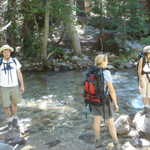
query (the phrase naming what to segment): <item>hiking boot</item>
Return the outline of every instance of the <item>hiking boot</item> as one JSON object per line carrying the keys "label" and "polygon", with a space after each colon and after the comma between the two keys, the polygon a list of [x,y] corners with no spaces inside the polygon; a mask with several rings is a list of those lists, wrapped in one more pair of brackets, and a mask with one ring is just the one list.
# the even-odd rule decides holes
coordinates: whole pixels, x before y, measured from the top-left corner
{"label": "hiking boot", "polygon": [[9,129],[13,128],[12,127],[12,119],[14,118],[11,117],[9,118],[8,118],[6,122],[7,122],[8,128]]}
{"label": "hiking boot", "polygon": [[150,107],[149,106],[145,106],[144,109],[144,113],[149,113],[150,111]]}
{"label": "hiking boot", "polygon": [[12,127],[13,127],[17,129],[19,128],[18,121],[19,120],[18,117],[14,117],[12,121]]}
{"label": "hiking boot", "polygon": [[122,150],[121,146],[119,142],[114,142],[114,150]]}
{"label": "hiking boot", "polygon": [[8,126],[8,129],[11,129],[12,127],[12,122],[8,121],[10,122],[7,122]]}

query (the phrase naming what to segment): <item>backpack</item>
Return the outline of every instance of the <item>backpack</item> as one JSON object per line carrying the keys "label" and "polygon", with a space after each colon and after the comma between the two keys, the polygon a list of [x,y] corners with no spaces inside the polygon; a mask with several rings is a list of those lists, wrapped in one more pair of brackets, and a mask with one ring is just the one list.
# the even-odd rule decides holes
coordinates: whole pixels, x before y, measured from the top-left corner
{"label": "backpack", "polygon": [[99,68],[95,66],[92,66],[89,70],[86,75],[86,78],[84,82],[84,96],[85,104],[101,105],[105,103],[106,94],[107,90],[104,89],[104,77],[103,73],[104,69],[103,68]]}
{"label": "backpack", "polygon": [[[147,73],[143,71],[143,69],[145,65],[147,62],[146,57],[143,52],[141,52],[138,57],[137,70],[138,73],[139,62],[142,57],[143,59],[142,65],[142,69],[141,74],[143,74],[141,75],[146,74],[146,76],[149,82],[150,82],[150,77],[149,76],[150,72]],[[138,77],[138,83],[139,81],[139,75]]]}

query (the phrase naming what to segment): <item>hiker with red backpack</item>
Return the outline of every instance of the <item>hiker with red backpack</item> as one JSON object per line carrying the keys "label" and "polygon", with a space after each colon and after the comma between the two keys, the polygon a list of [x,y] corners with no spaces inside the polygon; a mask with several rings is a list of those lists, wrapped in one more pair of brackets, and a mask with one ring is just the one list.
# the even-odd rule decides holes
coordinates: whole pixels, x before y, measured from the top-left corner
{"label": "hiker with red backpack", "polygon": [[144,105],[144,109],[146,110],[150,109],[150,44],[149,46],[145,46],[143,49],[143,54],[140,59],[138,65],[138,71],[139,85],[139,89],[141,93],[143,100]]}
{"label": "hiker with red backpack", "polygon": [[87,74],[86,80],[84,82],[84,95],[85,103],[90,106],[92,112],[94,116],[94,120],[93,125],[95,137],[95,144],[96,148],[101,147],[102,145],[102,141],[100,137],[100,126],[102,118],[106,119],[109,131],[116,149],[119,150],[120,150],[120,145],[118,139],[116,130],[113,117],[113,113],[112,104],[114,104],[115,110],[117,113],[119,110],[119,106],[118,106],[116,93],[112,83],[112,79],[110,71],[107,69],[108,59],[107,55],[105,54],[101,54],[95,57],[95,66],[90,68]]}
{"label": "hiker with red backpack", "polygon": [[4,112],[6,115],[6,119],[8,124],[17,126],[18,117],[17,116],[17,103],[20,102],[21,98],[21,96],[20,94],[24,92],[24,85],[22,73],[20,69],[21,69],[21,65],[19,61],[15,58],[11,57],[11,55],[14,50],[11,46],[7,45],[3,45],[0,49],[0,53],[2,56],[2,58],[0,58],[0,96],[0,101],[2,105]]}

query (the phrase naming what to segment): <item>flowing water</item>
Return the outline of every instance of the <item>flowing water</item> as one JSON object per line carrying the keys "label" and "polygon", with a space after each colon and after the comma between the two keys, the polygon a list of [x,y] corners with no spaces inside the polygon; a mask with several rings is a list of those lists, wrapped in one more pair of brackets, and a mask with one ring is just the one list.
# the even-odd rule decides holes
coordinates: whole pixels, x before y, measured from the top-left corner
{"label": "flowing water", "polygon": [[[73,71],[73,72],[50,73],[27,73],[23,76],[25,76],[25,83],[26,91],[23,97],[28,100],[36,100],[41,98],[42,97],[49,97],[55,101],[59,102],[59,103],[71,105],[75,107],[80,107],[83,102],[83,99],[81,95],[82,91],[81,90],[84,72],[77,72]],[[117,72],[112,74],[114,86],[115,86],[117,95],[118,97],[119,103],[121,107],[120,111],[125,113],[128,112],[136,111],[141,108],[143,107],[143,105],[138,89],[138,82],[136,74],[134,71],[129,70],[127,71]]]}
{"label": "flowing water", "polygon": [[[38,150],[42,149],[46,150],[50,149],[45,147],[46,145],[41,143],[49,143],[51,150],[70,150],[70,146],[72,150],[94,150],[95,148],[93,144],[93,131],[91,130],[92,118],[91,112],[86,119],[84,113],[84,103],[83,98],[81,95],[82,91],[81,90],[84,72],[77,72],[73,71],[71,72],[52,73],[48,72],[32,72],[24,73],[25,88],[26,90],[23,96],[24,100],[20,106],[29,106],[27,102],[34,105],[28,108],[20,108],[20,117],[23,121],[23,129],[26,124],[30,127],[30,136],[29,143],[32,143],[36,148]],[[138,91],[138,84],[136,74],[134,71],[129,70],[125,71],[116,72],[112,74],[114,87],[115,85],[117,95],[120,106],[120,114],[126,114],[135,112],[144,107],[143,106],[140,95]],[[102,136],[103,142],[107,144],[111,140],[109,135],[107,132],[103,132]],[[105,131],[105,126],[103,126],[101,130]]]}

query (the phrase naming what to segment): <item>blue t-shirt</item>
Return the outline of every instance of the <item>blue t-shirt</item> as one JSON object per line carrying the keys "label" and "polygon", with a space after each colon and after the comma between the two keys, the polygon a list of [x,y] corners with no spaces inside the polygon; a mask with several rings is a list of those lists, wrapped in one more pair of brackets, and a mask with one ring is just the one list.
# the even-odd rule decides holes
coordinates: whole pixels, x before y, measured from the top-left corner
{"label": "blue t-shirt", "polygon": [[104,77],[105,82],[112,82],[112,78],[111,74],[109,70],[105,70],[103,71]]}

